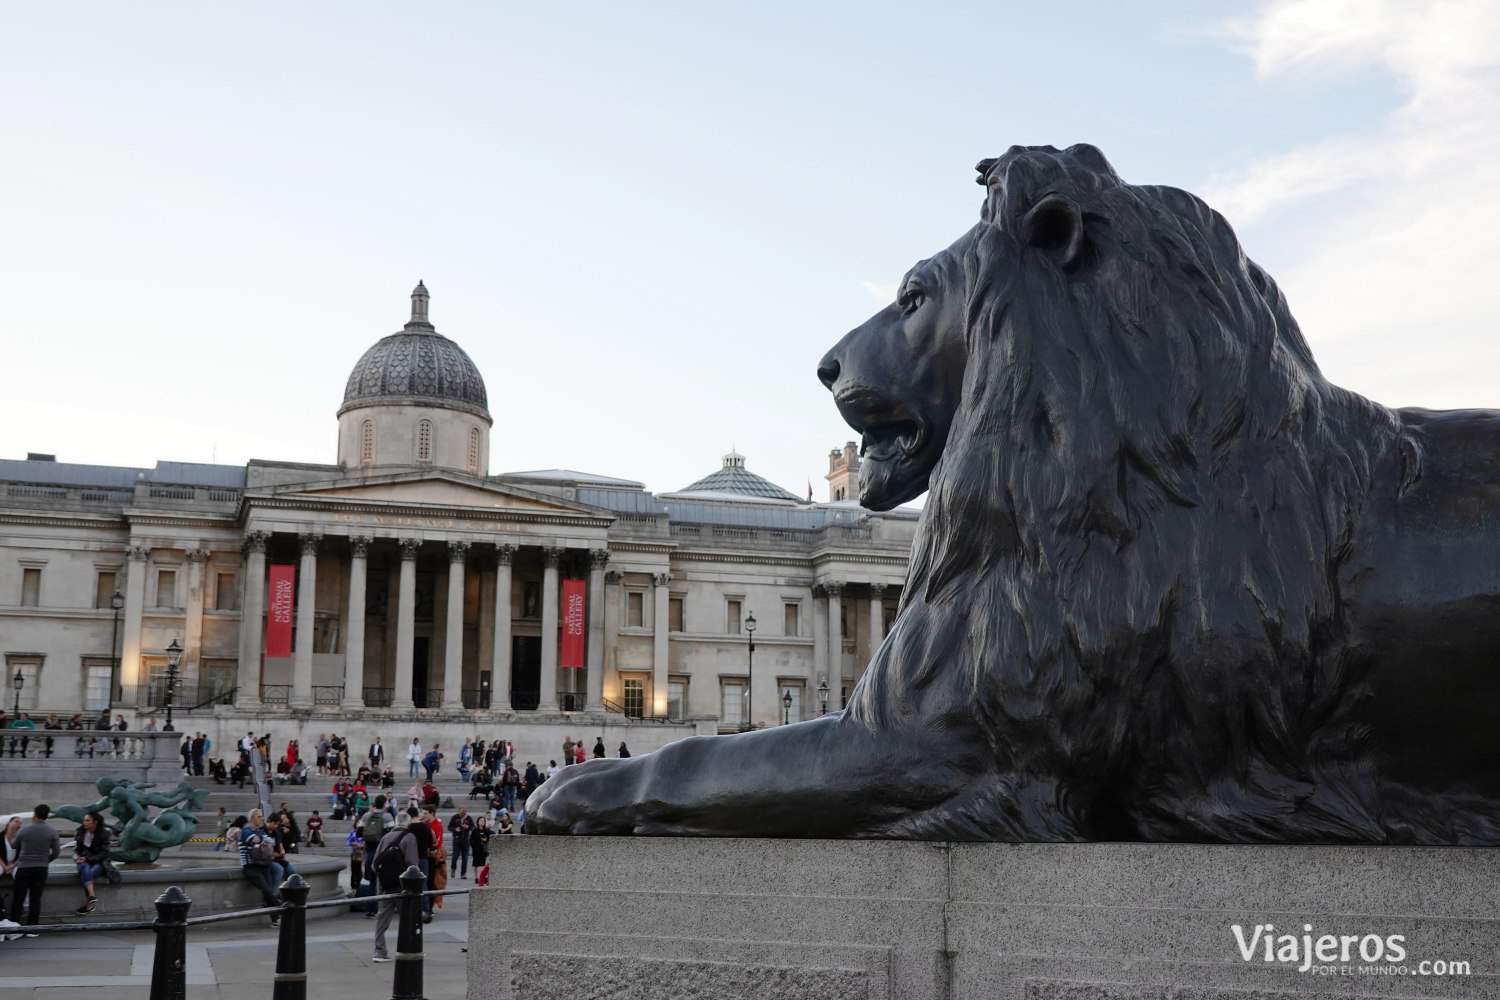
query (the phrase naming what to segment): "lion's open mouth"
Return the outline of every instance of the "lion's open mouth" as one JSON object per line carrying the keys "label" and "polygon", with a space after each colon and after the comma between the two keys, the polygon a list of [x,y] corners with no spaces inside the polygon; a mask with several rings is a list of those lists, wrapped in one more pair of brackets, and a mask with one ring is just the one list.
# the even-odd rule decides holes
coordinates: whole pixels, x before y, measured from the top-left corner
{"label": "lion's open mouth", "polygon": [[932,438],[928,425],[920,416],[868,389],[852,388],[836,394],[835,401],[842,416],[861,436],[860,503],[869,509],[885,510],[918,496],[925,490],[934,459],[928,455]]}
{"label": "lion's open mouth", "polygon": [[913,420],[900,420],[861,429],[861,456],[877,461],[888,461],[898,458],[911,458],[921,450],[927,436],[922,426]]}

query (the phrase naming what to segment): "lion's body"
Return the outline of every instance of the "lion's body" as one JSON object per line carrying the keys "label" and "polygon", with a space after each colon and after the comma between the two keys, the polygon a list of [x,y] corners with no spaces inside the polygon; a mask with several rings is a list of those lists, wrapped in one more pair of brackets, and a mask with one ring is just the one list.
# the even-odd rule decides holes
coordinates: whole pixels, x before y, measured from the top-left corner
{"label": "lion's body", "polygon": [[980,167],[989,193],[980,225],[909,274],[896,301],[829,351],[818,372],[866,443],[861,502],[883,509],[930,488],[898,617],[842,715],[762,734],[687,741],[610,780],[628,792],[594,786],[596,811],[573,820],[556,819],[580,804],[578,780],[545,793],[541,825],[569,830],[1030,840],[1130,839],[1248,842],[1500,843],[1500,591],[1500,413],[1391,411],[1325,381],[1274,282],[1245,257],[1228,223],[1193,196],[1174,189],[1125,185],[1094,148],[1018,148]]}

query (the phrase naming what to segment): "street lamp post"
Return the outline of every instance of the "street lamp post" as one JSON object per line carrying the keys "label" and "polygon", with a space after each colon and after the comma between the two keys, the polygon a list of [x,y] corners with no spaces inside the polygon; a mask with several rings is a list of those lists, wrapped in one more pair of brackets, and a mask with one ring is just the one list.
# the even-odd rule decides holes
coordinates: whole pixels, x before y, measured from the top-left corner
{"label": "street lamp post", "polygon": [[122,699],[122,693],[118,689],[119,662],[118,647],[118,637],[120,614],[125,604],[125,600],[122,594],[116,589],[110,600],[110,604],[113,614],[113,623],[111,645],[111,652],[112,656],[110,685],[107,695],[107,706],[112,712],[114,700]]}
{"label": "street lamp post", "polygon": [[745,716],[749,729],[754,730],[753,711],[753,654],[755,649],[753,636],[757,626],[753,612],[747,616],[744,626],[748,636],[748,674],[746,694],[746,704],[747,708]]}
{"label": "street lamp post", "polygon": [[829,688],[826,678],[821,678],[817,690],[820,708],[820,715],[826,715],[828,706],[829,692]]}
{"label": "street lamp post", "polygon": [[19,700],[21,692],[25,684],[25,678],[19,666],[12,680],[15,693],[15,698],[13,714],[13,719],[18,720],[20,715],[19,704]]}
{"label": "street lamp post", "polygon": [[174,732],[172,711],[179,664],[183,650],[175,637],[166,650],[168,666],[167,671],[167,684],[165,704],[166,720],[162,732]]}
{"label": "street lamp post", "polygon": [[784,692],[782,700],[784,710],[783,715],[783,725],[787,725],[789,721],[789,711],[793,700],[790,690]]}

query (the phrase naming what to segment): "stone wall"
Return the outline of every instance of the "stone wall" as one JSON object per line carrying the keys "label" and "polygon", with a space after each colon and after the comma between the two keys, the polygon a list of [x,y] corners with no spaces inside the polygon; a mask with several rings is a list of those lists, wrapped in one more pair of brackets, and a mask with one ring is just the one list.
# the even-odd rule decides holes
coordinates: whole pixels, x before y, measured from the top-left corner
{"label": "stone wall", "polygon": [[[1034,845],[742,840],[518,837],[506,839],[493,854],[492,889],[471,897],[469,996],[563,1000],[595,995],[619,998],[866,998],[1038,1000],[1251,1000],[1500,997],[1500,850],[1113,844]],[[1292,934],[1300,941],[1309,935],[1351,939],[1351,961],[1265,961],[1264,938]],[[1468,974],[1435,975],[1435,963],[1468,962]],[[1250,959],[1243,958],[1235,927],[1253,945]],[[1370,962],[1357,952],[1375,949],[1374,934],[1384,957]],[[1405,955],[1393,961],[1392,938]]]}

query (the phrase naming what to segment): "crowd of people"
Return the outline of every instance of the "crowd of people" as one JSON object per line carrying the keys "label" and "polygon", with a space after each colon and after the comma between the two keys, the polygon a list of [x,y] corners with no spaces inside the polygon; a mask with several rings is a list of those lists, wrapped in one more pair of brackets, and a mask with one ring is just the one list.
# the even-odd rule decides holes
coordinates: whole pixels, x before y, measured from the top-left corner
{"label": "crowd of people", "polygon": [[[400,891],[399,875],[414,865],[421,871],[429,890],[443,890],[450,878],[488,884],[491,837],[524,833],[525,803],[536,790],[563,767],[606,756],[602,735],[588,751],[583,741],[564,738],[561,761],[550,758],[545,769],[529,759],[519,768],[510,740],[470,738],[459,747],[454,771],[463,805],[438,789],[447,756],[437,742],[428,750],[415,737],[406,749],[409,777],[415,779],[402,800],[380,737],[370,743],[359,765],[352,769],[347,739],[319,733],[309,767],[297,740],[289,740],[274,766],[276,781],[305,785],[314,766],[318,775],[336,777],[330,792],[330,817],[314,808],[302,823],[286,802],[267,814],[258,808],[231,818],[221,806],[215,818],[215,851],[231,852],[267,907],[282,905],[278,886],[297,869],[292,859],[303,847],[326,847],[325,822],[349,820],[350,886],[358,899]],[[61,837],[47,822],[49,806],[37,805],[30,825],[15,817],[0,832],[0,917],[6,940],[24,933],[24,925],[38,923],[49,864],[61,854]],[[252,770],[252,755],[258,754],[267,771],[273,770],[271,735],[251,732],[238,742],[238,762],[226,773],[223,759],[209,757],[214,745],[206,733],[185,734],[180,747],[183,773],[243,785]],[[94,884],[104,876],[118,877],[109,862],[110,832],[99,813],[89,812],[76,832],[73,857],[84,895],[78,914],[93,913],[97,900]],[[126,731],[125,719],[112,720],[107,710],[93,727],[76,714],[66,725],[51,715],[37,737],[25,712],[9,723],[0,711],[0,726],[23,756],[30,739],[45,740],[45,754],[52,756],[54,730]],[[374,961],[389,961],[385,935],[395,911],[394,899],[370,902],[366,915],[376,920]],[[89,753],[114,751],[111,736],[78,741]],[[424,921],[443,905],[441,895],[424,896]],[[617,756],[630,757],[629,748],[621,741]],[[143,729],[156,732],[154,716]]]}

